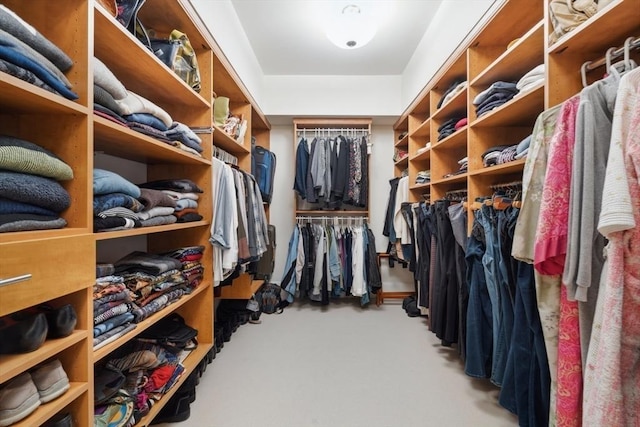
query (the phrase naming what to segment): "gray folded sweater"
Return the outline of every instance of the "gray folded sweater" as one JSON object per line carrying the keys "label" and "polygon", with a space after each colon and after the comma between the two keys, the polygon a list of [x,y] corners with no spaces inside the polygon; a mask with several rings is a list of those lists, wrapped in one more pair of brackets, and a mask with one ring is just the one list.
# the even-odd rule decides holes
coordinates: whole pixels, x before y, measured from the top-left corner
{"label": "gray folded sweater", "polygon": [[71,58],[67,55],[58,47],[41,34],[34,28],[23,20],[15,13],[3,5],[0,5],[0,28],[12,35],[31,47],[52,62],[59,69],[64,72],[70,69],[73,64]]}
{"label": "gray folded sweater", "polygon": [[71,200],[68,192],[58,183],[54,180],[34,175],[0,170],[0,196],[9,199],[42,207],[57,212],[61,212],[69,207]]}

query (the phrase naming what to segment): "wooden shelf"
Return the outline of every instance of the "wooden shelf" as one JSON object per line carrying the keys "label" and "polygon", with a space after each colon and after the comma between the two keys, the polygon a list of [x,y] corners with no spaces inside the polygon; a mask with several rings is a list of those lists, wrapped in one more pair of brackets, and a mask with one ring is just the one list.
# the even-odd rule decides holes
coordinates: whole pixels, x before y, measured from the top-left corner
{"label": "wooden shelf", "polygon": [[212,343],[199,343],[197,348],[192,351],[183,362],[185,370],[173,386],[163,395],[161,399],[152,406],[148,414],[142,418],[136,423],[135,427],[145,427],[150,426],[152,421],[180,387],[186,380],[189,375],[197,368],[199,364],[207,354],[212,347]]}
{"label": "wooden shelf", "polygon": [[462,91],[458,92],[455,96],[434,113],[430,118],[434,121],[445,121],[456,116],[467,117],[467,100],[468,88],[466,87]]}
{"label": "wooden shelf", "polygon": [[526,158],[522,159],[518,159],[508,163],[496,165],[476,170],[470,171],[470,176],[482,176],[505,175],[523,171],[526,162]]}
{"label": "wooden shelf", "polygon": [[12,378],[46,360],[88,337],[88,330],[76,330],[70,335],[63,338],[46,340],[41,347],[32,352],[23,354],[0,355],[0,384],[4,383]]}
{"label": "wooden shelf", "polygon": [[407,147],[408,145],[408,140],[409,136],[408,134],[403,137],[403,138],[399,140],[394,143],[394,147]]}
{"label": "wooden shelf", "polygon": [[0,112],[4,114],[29,113],[32,114],[67,114],[86,115],[88,111],[87,107],[45,90],[5,73],[0,72]]}
{"label": "wooden shelf", "polygon": [[105,118],[94,115],[94,129],[95,133],[94,144],[95,151],[144,163],[153,164],[174,163],[200,165],[211,165],[211,161],[194,155],[156,139],[115,123]]}
{"label": "wooden shelf", "polygon": [[408,160],[411,162],[420,162],[425,161],[430,159],[431,153],[431,149],[429,148],[415,155]]}
{"label": "wooden shelf", "polygon": [[431,122],[430,118],[428,118],[422,122],[415,130],[411,132],[410,136],[413,137],[429,137],[430,133],[430,126]]}
{"label": "wooden shelf", "polygon": [[428,183],[418,184],[414,184],[409,187],[410,192],[411,191],[422,190],[430,188],[431,184],[430,182]]}
{"label": "wooden shelf", "polygon": [[140,322],[136,324],[136,328],[114,341],[94,351],[93,352],[93,361],[95,363],[102,359],[121,346],[132,339],[164,317],[173,312],[203,292],[210,284],[210,282],[203,282],[190,294],[182,296],[182,297],[173,303]]}
{"label": "wooden shelf", "polygon": [[234,139],[225,133],[222,129],[215,125],[214,124],[213,140],[213,144],[227,151],[232,154],[246,154],[250,153],[250,147],[248,147],[239,143]]}
{"label": "wooden shelf", "polygon": [[[548,55],[559,55],[563,54],[574,55],[581,55],[587,52],[599,52],[599,57],[603,57],[606,50],[612,46],[612,40],[616,43],[622,42],[630,35],[638,36],[640,23],[637,17],[640,9],[640,0],[616,0],[578,27],[563,37],[547,49]],[[579,75],[580,69],[575,70]]]}
{"label": "wooden shelf", "polygon": [[67,237],[85,235],[91,232],[88,228],[80,228],[66,227],[68,228],[44,230],[38,230],[14,232],[9,232],[0,234],[0,244],[48,239],[53,238]]}
{"label": "wooden shelf", "polygon": [[249,274],[245,274],[234,280],[232,286],[225,286],[221,287],[221,299],[250,299],[264,283],[264,280],[253,280]]}
{"label": "wooden shelf", "polygon": [[70,382],[70,388],[63,394],[57,398],[49,402],[40,405],[34,412],[24,419],[17,423],[10,425],[13,427],[30,427],[42,425],[49,419],[59,412],[63,408],[89,390],[89,384],[82,382]]}
{"label": "wooden shelf", "polygon": [[517,96],[503,105],[489,112],[470,123],[471,127],[490,127],[513,126],[532,126],[539,113],[544,110],[544,83],[527,92]]}
{"label": "wooden shelf", "polygon": [[449,184],[462,182],[466,182],[468,174],[467,173],[463,173],[458,175],[457,175],[446,178],[439,179],[431,181],[431,185]]}
{"label": "wooden shelf", "polygon": [[394,166],[399,167],[403,166],[407,166],[408,165],[409,157],[407,156],[402,159],[394,163]]}
{"label": "wooden shelf", "polygon": [[435,150],[448,149],[459,149],[467,146],[467,142],[468,126],[466,126],[453,133],[453,134],[434,144],[432,144],[431,151]]}
{"label": "wooden shelf", "polygon": [[182,223],[177,223],[165,225],[149,227],[143,227],[126,230],[99,232],[94,233],[96,241],[107,240],[142,235],[146,235],[171,231],[188,229],[206,226],[210,226],[210,222],[207,220],[203,220],[199,221]]}
{"label": "wooden shelf", "polygon": [[544,22],[540,21],[532,28],[517,42],[511,48],[507,50],[490,65],[481,72],[471,83],[472,86],[488,86],[497,81],[513,81],[519,79],[534,67],[544,63]]}
{"label": "wooden shelf", "polygon": [[[95,56],[103,62],[125,86],[128,90],[160,104],[169,105],[175,105],[203,109],[211,109],[211,103],[193,90],[178,76],[170,70],[152,53],[147,49],[131,34],[102,8],[98,6],[95,10],[95,34],[94,41]],[[195,37],[196,33],[188,36]]]}

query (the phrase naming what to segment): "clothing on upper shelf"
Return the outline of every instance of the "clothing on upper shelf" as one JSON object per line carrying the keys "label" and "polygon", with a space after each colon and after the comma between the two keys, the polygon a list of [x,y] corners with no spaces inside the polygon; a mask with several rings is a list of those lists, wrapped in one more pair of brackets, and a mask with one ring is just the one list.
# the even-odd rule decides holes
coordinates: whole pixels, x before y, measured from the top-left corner
{"label": "clothing on upper shelf", "polygon": [[513,98],[518,92],[518,90],[515,83],[511,82],[497,81],[492,84],[484,91],[477,95],[473,101],[473,104],[476,108],[476,116],[479,117],[504,104]]}
{"label": "clothing on upper shelf", "polygon": [[321,225],[309,222],[298,224],[294,229],[290,240],[284,276],[281,285],[286,292],[288,301],[293,303],[294,297],[305,298],[328,305],[332,297],[348,295],[359,297],[363,306],[369,303],[371,293],[376,293],[382,286],[381,277],[377,261],[377,255],[374,235],[366,224],[353,226]]}
{"label": "clothing on upper shelf", "polygon": [[545,64],[540,64],[528,72],[516,83],[516,87],[519,91],[516,97],[527,91],[544,83],[545,79]]}
{"label": "clothing on upper shelf", "polygon": [[549,4],[549,13],[553,31],[549,36],[550,43],[555,43],[566,34],[572,31],[613,1],[614,0],[574,0],[570,1],[562,0],[551,0]]}
{"label": "clothing on upper shelf", "polygon": [[78,100],[78,95],[71,90],[72,86],[64,73],[71,68],[73,62],[61,49],[46,38],[33,27],[4,5],[0,5],[0,60],[2,64],[0,70],[44,89],[58,94],[70,100]]}
{"label": "clothing on upper shelf", "polygon": [[462,174],[467,172],[468,170],[468,157],[466,156],[457,161],[458,165],[460,166],[458,170],[444,175],[443,178],[446,178]]}
{"label": "clothing on upper shelf", "polygon": [[[513,145],[509,146],[505,145],[499,145],[487,149],[481,156],[483,162],[483,166],[486,167],[507,163],[517,159],[519,145]],[[525,148],[521,148],[520,154],[521,154],[520,158],[526,156]],[[525,138],[523,146],[527,144]]]}
{"label": "clothing on upper shelf", "polygon": [[345,204],[361,207],[366,207],[368,202],[368,153],[367,149],[368,135],[361,138],[350,138],[340,135],[335,138],[316,137],[310,144],[304,137],[300,139],[296,153],[296,174],[293,188],[302,199],[309,203],[318,204],[329,209],[340,209]]}
{"label": "clothing on upper shelf", "polygon": [[439,101],[437,105],[438,110],[440,108],[454,97],[458,93],[465,89],[467,85],[467,82],[460,79],[456,79],[447,89]]}
{"label": "clothing on upper shelf", "polygon": [[266,216],[260,191],[258,185],[252,175],[232,167],[213,157],[212,162],[212,178],[213,192],[212,197],[215,208],[211,229],[210,241],[213,245],[214,263],[214,286],[218,286],[233,274],[253,261],[257,261],[266,250],[269,241]]}
{"label": "clothing on upper shelf", "polygon": [[466,118],[462,117],[454,117],[447,120],[438,127],[438,142],[445,138],[449,136],[465,125],[467,124],[463,122]]}
{"label": "clothing on upper shelf", "polygon": [[423,170],[425,171],[420,171],[417,173],[415,183],[417,184],[421,184],[430,182],[431,178],[431,171],[429,170]]}

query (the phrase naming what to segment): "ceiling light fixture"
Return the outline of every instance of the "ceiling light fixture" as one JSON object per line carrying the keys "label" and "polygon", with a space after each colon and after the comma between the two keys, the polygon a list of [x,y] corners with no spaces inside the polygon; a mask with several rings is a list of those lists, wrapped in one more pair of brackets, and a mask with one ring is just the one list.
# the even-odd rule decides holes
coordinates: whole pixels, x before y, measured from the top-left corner
{"label": "ceiling light fixture", "polygon": [[377,29],[375,22],[367,15],[362,12],[359,6],[351,4],[344,7],[341,12],[329,25],[326,31],[326,34],[330,41],[340,48],[347,49],[357,49],[369,43],[373,38]]}

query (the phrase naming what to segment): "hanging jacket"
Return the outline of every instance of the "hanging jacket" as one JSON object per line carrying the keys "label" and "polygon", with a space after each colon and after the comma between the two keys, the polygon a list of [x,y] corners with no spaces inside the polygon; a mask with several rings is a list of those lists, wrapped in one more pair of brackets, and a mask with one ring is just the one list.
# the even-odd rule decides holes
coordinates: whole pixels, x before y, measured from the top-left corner
{"label": "hanging jacket", "polygon": [[310,154],[306,139],[302,138],[298,145],[296,153],[296,171],[294,183],[294,189],[302,199],[306,199],[307,195],[307,172]]}

